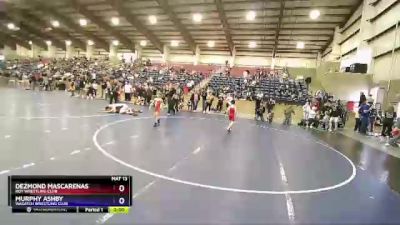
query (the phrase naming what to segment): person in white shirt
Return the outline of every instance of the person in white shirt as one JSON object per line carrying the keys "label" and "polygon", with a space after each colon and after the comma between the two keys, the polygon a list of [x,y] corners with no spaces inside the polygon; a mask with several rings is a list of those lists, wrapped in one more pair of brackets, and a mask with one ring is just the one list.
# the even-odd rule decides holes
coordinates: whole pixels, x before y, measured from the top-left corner
{"label": "person in white shirt", "polygon": [[306,105],[303,105],[303,119],[306,121],[308,121],[309,117],[309,113],[311,109],[310,104],[308,101],[304,104]]}
{"label": "person in white shirt", "polygon": [[96,80],[96,73],[92,72],[91,75],[92,82],[94,80]]}
{"label": "person in white shirt", "polygon": [[97,92],[98,86],[97,82],[93,82],[92,86],[93,88],[93,93],[94,97],[93,95],[94,99],[97,95]]}
{"label": "person in white shirt", "polygon": [[308,124],[310,128],[314,128],[312,127],[316,125],[316,116],[317,114],[316,109],[317,109],[315,106],[311,108],[308,113]]}
{"label": "person in white shirt", "polygon": [[126,82],[124,86],[125,100],[126,101],[131,101],[132,85],[128,82]]}

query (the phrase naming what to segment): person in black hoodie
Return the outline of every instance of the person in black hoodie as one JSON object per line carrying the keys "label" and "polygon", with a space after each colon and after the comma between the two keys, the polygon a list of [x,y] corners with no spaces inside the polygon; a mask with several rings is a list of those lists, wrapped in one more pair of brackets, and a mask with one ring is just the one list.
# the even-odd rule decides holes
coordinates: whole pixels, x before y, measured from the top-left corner
{"label": "person in black hoodie", "polygon": [[169,116],[171,113],[171,112],[175,115],[176,112],[174,106],[175,104],[173,96],[174,96],[176,92],[175,88],[171,88],[167,95],[168,112],[167,112]]}
{"label": "person in black hoodie", "polygon": [[392,129],[394,122],[394,120],[397,116],[393,106],[389,106],[385,111],[383,115],[382,128],[381,135],[384,137],[390,137],[391,135]]}
{"label": "person in black hoodie", "polygon": [[217,106],[216,109],[217,112],[221,112],[222,110],[224,98],[222,94],[219,95]]}
{"label": "person in black hoodie", "polygon": [[262,101],[260,97],[256,96],[255,99],[255,120],[257,120],[260,115],[258,114],[260,113],[261,101]]}
{"label": "person in black hoodie", "polygon": [[359,105],[360,105],[367,100],[365,95],[362,91],[360,94]]}
{"label": "person in black hoodie", "polygon": [[113,104],[113,102],[116,103],[118,103],[118,89],[119,89],[118,85],[114,83],[114,85],[113,83],[111,87],[110,98],[110,104]]}
{"label": "person in black hoodie", "polygon": [[[341,114],[340,109],[337,105],[334,105],[331,110],[330,113],[329,127],[329,131],[337,130],[338,126],[339,118]],[[334,123],[334,127],[332,130],[333,125]]]}
{"label": "person in black hoodie", "polygon": [[202,101],[202,109],[203,113],[206,113],[206,109],[207,105],[206,101],[207,99],[207,91],[203,89],[201,93]]}

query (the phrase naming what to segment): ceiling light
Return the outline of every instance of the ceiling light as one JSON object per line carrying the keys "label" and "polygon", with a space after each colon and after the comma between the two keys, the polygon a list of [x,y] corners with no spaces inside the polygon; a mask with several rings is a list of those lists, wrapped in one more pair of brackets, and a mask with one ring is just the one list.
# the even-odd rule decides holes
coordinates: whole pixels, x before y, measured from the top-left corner
{"label": "ceiling light", "polygon": [[193,14],[193,21],[197,23],[200,23],[202,20],[202,15],[200,13],[197,13]]}
{"label": "ceiling light", "polygon": [[142,40],[141,42],[140,40],[140,46],[146,46],[147,45],[147,41],[146,40]]}
{"label": "ceiling light", "polygon": [[79,22],[80,26],[87,26],[87,22],[88,23],[86,19],[79,19]]}
{"label": "ceiling light", "polygon": [[91,46],[95,44],[94,43],[92,40],[88,40],[87,43],[90,47]]}
{"label": "ceiling light", "polygon": [[30,46],[31,45],[34,43],[31,41],[28,42]]}
{"label": "ceiling light", "polygon": [[296,48],[299,49],[304,49],[305,45],[305,43],[303,42],[297,42]]}
{"label": "ceiling light", "polygon": [[211,48],[215,46],[215,41],[208,41],[207,46]]}
{"label": "ceiling light", "polygon": [[112,43],[114,46],[118,46],[119,45],[119,41],[117,40],[113,40]]}
{"label": "ceiling light", "polygon": [[51,46],[52,44],[53,43],[49,40],[47,40],[46,43],[46,45]]}
{"label": "ceiling light", "polygon": [[69,40],[66,40],[65,42],[67,46],[69,46],[73,43]]}
{"label": "ceiling light", "polygon": [[257,47],[257,43],[254,41],[250,41],[248,45],[249,48],[253,48]]}
{"label": "ceiling light", "polygon": [[13,30],[15,29],[15,24],[12,23],[8,23],[7,25],[8,29]]}
{"label": "ceiling light", "polygon": [[150,15],[149,18],[149,22],[152,24],[156,24],[157,22],[157,17],[153,15]]}
{"label": "ceiling light", "polygon": [[175,40],[172,40],[171,42],[171,46],[174,47],[180,46],[179,45],[179,41]]}
{"label": "ceiling light", "polygon": [[311,19],[316,20],[318,17],[319,19],[320,13],[320,11],[315,9],[316,10],[311,10],[309,16]]}
{"label": "ceiling light", "polygon": [[112,25],[116,25],[114,26],[119,25],[119,21],[120,22],[118,17],[112,17],[111,20]]}
{"label": "ceiling light", "polygon": [[55,27],[59,27],[60,25],[59,21],[55,20],[52,20],[51,23],[52,26]]}
{"label": "ceiling light", "polygon": [[254,11],[249,11],[246,15],[246,20],[251,21],[253,21],[254,20],[256,16],[256,12]]}

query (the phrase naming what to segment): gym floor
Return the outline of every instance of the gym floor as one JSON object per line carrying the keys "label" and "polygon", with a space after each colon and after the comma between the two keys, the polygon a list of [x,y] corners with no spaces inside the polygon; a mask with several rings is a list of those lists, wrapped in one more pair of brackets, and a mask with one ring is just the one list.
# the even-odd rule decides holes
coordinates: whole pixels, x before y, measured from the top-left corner
{"label": "gym floor", "polygon": [[[87,100],[69,97],[65,92],[35,92],[9,88],[0,88],[1,103],[0,122],[0,192],[0,224],[14,225],[35,224],[231,224],[369,224],[400,224],[400,159],[394,157],[339,133],[309,131],[293,126],[289,128],[275,124],[269,125],[245,119],[239,119],[230,135],[226,133],[227,119],[223,116],[194,113],[180,113],[176,116],[162,118],[160,127],[154,128],[150,112],[146,109],[137,117],[100,113],[107,103],[101,100]],[[47,214],[13,215],[7,204],[7,175],[123,175],[133,175],[133,207],[128,215],[92,214]]]}

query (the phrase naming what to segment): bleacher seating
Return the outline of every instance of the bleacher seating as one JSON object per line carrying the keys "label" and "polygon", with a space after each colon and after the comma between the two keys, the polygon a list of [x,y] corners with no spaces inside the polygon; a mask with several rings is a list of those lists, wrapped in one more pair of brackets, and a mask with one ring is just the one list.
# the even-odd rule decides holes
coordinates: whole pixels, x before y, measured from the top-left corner
{"label": "bleacher seating", "polygon": [[175,75],[171,75],[170,73],[161,74],[157,71],[154,71],[150,72],[142,72],[139,77],[139,82],[149,82],[149,81],[151,77],[152,83],[155,87],[162,87],[169,83],[175,84],[179,83],[180,87],[184,87],[189,81],[193,80],[194,84],[196,85],[201,82],[202,78],[204,77],[198,74],[190,75],[184,73]]}
{"label": "bleacher seating", "polygon": [[306,84],[303,80],[288,80],[273,78],[262,78],[258,81],[252,80],[246,80],[242,78],[214,76],[211,80],[208,87],[215,91],[219,92],[228,93],[232,93],[238,98],[253,99],[256,95],[261,94],[266,98],[272,98],[279,102],[291,103],[296,104],[304,104],[308,96],[308,92]]}

